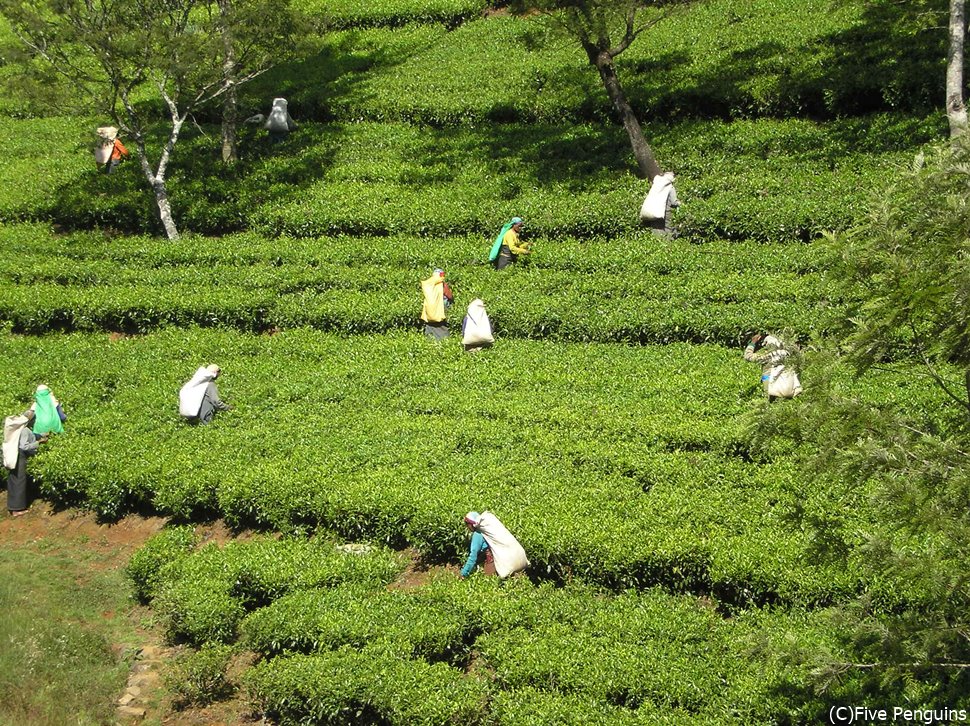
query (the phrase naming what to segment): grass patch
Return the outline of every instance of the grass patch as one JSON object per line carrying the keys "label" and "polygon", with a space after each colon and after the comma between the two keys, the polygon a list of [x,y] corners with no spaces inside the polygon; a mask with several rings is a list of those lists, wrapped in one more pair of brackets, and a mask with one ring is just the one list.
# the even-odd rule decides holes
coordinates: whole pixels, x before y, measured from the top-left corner
{"label": "grass patch", "polygon": [[98,554],[77,547],[40,540],[24,545],[6,545],[0,551],[0,628],[0,688],[5,696],[0,702],[0,723],[27,726],[71,723],[80,725],[109,723],[114,715],[114,702],[123,690],[128,670],[123,658],[110,644],[123,641],[123,615],[130,605],[130,588],[119,568],[101,569]]}

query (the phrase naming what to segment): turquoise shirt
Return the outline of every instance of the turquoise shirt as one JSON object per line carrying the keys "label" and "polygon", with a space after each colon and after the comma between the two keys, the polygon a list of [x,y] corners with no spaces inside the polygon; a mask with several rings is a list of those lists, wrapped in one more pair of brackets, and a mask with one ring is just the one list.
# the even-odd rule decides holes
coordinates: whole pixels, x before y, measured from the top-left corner
{"label": "turquoise shirt", "polygon": [[488,550],[488,545],[483,535],[478,532],[474,532],[471,540],[469,556],[461,571],[461,577],[468,577],[476,568],[480,556],[483,551]]}

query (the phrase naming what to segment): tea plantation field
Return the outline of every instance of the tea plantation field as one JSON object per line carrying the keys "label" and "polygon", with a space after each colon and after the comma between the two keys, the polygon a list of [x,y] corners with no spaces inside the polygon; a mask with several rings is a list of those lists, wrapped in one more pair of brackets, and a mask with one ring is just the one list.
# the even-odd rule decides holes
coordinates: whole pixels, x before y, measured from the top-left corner
{"label": "tea plantation field", "polygon": [[[300,128],[277,146],[252,126],[241,129],[239,163],[225,168],[219,160],[218,108],[205,109],[186,126],[173,158],[168,188],[182,239],[165,242],[137,163],[129,161],[108,177],[93,169],[88,131],[106,120],[44,107],[32,94],[6,94],[0,132],[0,404],[9,414],[27,407],[37,383],[48,383],[69,412],[66,429],[29,462],[41,496],[60,505],[91,509],[109,522],[127,512],[159,513],[172,520],[128,565],[138,599],[150,603],[168,638],[214,663],[231,651],[254,654],[239,684],[256,713],[278,723],[473,724],[787,724],[819,722],[830,705],[864,697],[851,675],[819,695],[802,668],[778,654],[803,646],[839,652],[839,630],[825,609],[863,592],[877,611],[919,601],[919,592],[810,555],[811,537],[789,516],[800,501],[825,506],[827,491],[796,469],[791,448],[755,449],[748,426],[764,403],[758,367],[742,361],[742,346],[755,331],[785,331],[808,349],[843,324],[848,303],[823,234],[858,223],[874,193],[947,129],[941,113],[944,41],[898,7],[771,0],[715,0],[690,6],[653,26],[618,61],[618,71],[663,167],[677,172],[679,237],[664,240],[638,227],[637,211],[649,185],[636,177],[627,141],[585,56],[534,14],[522,19],[486,0],[293,0],[314,18],[305,56],[278,65],[241,90],[241,115],[267,111],[273,96],[285,95]],[[532,563],[526,575],[508,581],[454,576],[468,544],[462,514],[489,509],[520,539]],[[466,354],[457,335],[435,344],[420,334],[420,281],[442,267],[457,297],[449,316],[454,334],[471,299],[483,298],[497,334],[494,348]],[[902,380],[891,363],[861,383],[837,367],[835,389],[906,412],[934,411],[942,399],[929,378]],[[198,366],[221,365],[220,392],[235,407],[207,427],[189,428],[177,416],[177,390]],[[485,263],[493,236],[512,215],[523,216],[535,255],[500,273]],[[199,544],[185,524],[217,518],[257,534],[220,546]],[[414,559],[433,572],[421,583],[401,584]],[[163,116],[147,91],[137,101],[160,120],[152,138],[164,138]],[[932,705],[932,688],[890,695]],[[851,516],[860,542],[870,523],[862,509]],[[0,80],[15,81],[16,63],[6,63]]]}

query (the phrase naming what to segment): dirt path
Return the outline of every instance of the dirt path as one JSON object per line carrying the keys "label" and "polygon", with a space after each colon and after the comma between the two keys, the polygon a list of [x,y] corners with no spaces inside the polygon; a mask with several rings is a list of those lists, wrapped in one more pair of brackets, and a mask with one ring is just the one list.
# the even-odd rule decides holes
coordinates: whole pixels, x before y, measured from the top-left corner
{"label": "dirt path", "polygon": [[[139,723],[148,725],[213,726],[257,723],[244,698],[240,695],[204,708],[174,709],[171,695],[164,686],[164,675],[171,662],[184,648],[166,645],[161,629],[155,625],[151,609],[133,603],[128,613],[117,613],[124,625],[111,647],[119,661],[130,660],[131,664],[125,688],[116,699],[116,716],[118,724]],[[80,586],[90,579],[92,568],[104,571],[123,570],[133,553],[166,525],[166,518],[130,515],[112,524],[99,523],[93,513],[77,510],[56,510],[45,502],[36,502],[23,517],[0,516],[0,546],[37,546],[54,550],[65,548],[84,556],[78,563],[74,581]],[[417,550],[408,550],[409,563],[405,570],[389,587],[393,589],[421,588],[441,571],[451,571],[457,576],[458,567],[423,564]],[[221,521],[195,525],[201,540],[222,544],[233,539],[248,539],[252,532],[234,534]],[[240,654],[230,666],[230,679],[251,665],[251,654]],[[116,612],[105,611],[102,617],[115,618]]]}
{"label": "dirt path", "polygon": [[[120,616],[125,624],[111,649],[119,660],[132,660],[127,681],[116,702],[117,723],[140,723],[152,726],[165,724],[195,726],[204,724],[213,726],[252,723],[247,702],[237,697],[203,709],[173,710],[170,696],[163,683],[163,675],[169,663],[182,649],[167,646],[160,630],[153,622],[150,608],[133,604],[129,612]],[[56,510],[46,503],[37,501],[22,517],[0,516],[0,546],[33,546],[55,550],[66,549],[88,555],[78,565],[74,580],[79,587],[88,581],[92,570],[123,570],[132,554],[165,525],[166,518],[131,515],[111,524],[99,523],[93,513],[76,510]],[[221,522],[196,525],[197,531],[203,541],[226,542],[234,536]],[[107,611],[101,614],[106,620],[115,618],[116,612]]]}

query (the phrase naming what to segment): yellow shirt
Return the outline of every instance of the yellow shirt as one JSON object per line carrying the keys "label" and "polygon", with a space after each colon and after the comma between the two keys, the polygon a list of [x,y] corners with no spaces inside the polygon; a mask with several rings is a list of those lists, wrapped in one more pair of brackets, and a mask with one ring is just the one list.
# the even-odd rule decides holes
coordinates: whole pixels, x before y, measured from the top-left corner
{"label": "yellow shirt", "polygon": [[516,255],[530,254],[531,252],[528,246],[520,243],[518,233],[513,229],[509,229],[503,238],[503,244],[508,247],[511,252]]}

